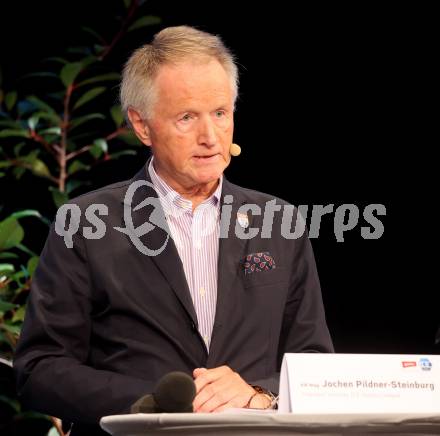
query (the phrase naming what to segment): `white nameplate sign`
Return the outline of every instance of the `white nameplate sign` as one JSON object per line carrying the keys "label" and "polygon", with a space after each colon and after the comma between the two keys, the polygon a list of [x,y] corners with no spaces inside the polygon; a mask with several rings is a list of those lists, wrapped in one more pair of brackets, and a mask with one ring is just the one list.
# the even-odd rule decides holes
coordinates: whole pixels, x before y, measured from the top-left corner
{"label": "white nameplate sign", "polygon": [[440,356],[432,355],[388,355],[293,353],[285,354],[282,365],[280,380],[279,412],[303,414],[362,413],[427,413],[440,414]]}

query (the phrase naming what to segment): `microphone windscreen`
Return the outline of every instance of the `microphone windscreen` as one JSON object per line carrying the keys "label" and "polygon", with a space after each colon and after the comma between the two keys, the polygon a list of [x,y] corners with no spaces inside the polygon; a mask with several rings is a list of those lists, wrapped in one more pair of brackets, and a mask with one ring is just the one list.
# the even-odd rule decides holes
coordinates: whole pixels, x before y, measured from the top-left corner
{"label": "microphone windscreen", "polygon": [[154,398],[152,394],[149,394],[144,396],[139,399],[132,405],[130,409],[130,413],[158,413],[158,408]]}
{"label": "microphone windscreen", "polygon": [[154,398],[158,408],[165,412],[178,413],[188,413],[193,412],[193,407],[192,403],[196,394],[196,388],[192,377],[185,373],[176,371],[177,372],[170,372],[160,379],[155,389]]}
{"label": "microphone windscreen", "polygon": [[233,156],[239,156],[241,153],[241,148],[238,144],[232,143],[230,146],[230,154]]}

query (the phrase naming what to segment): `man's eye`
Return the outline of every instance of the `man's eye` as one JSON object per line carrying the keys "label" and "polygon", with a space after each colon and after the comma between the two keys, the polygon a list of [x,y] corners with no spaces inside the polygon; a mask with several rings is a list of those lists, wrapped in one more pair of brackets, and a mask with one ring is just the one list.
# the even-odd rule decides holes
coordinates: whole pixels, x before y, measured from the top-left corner
{"label": "man's eye", "polygon": [[225,112],[221,110],[217,110],[219,111],[216,111],[216,117],[219,118],[223,117],[225,114]]}
{"label": "man's eye", "polygon": [[182,121],[186,122],[191,120],[191,118],[192,118],[190,114],[186,114],[181,118],[181,122]]}

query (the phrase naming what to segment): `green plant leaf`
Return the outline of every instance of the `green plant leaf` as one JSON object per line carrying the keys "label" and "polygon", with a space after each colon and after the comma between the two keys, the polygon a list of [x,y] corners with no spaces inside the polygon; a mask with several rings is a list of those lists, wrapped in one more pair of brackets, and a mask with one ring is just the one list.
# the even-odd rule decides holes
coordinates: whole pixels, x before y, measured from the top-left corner
{"label": "green plant leaf", "polygon": [[52,127],[39,131],[38,133],[41,135],[45,135],[49,134],[59,136],[61,136],[62,132],[61,127]]}
{"label": "green plant leaf", "polygon": [[95,159],[99,158],[103,153],[107,153],[108,151],[108,145],[106,140],[104,139],[99,139],[95,140],[91,149],[90,148],[90,152],[95,158]]}
{"label": "green plant leaf", "polygon": [[9,217],[4,220],[0,222],[0,251],[4,251],[14,247],[19,244],[20,244],[24,237],[24,231],[22,227],[19,223],[15,217]]}
{"label": "green plant leaf", "polygon": [[130,145],[141,146],[143,145],[132,131],[127,129],[125,132],[119,134],[118,137],[119,138],[126,143]]}
{"label": "green plant leaf", "polygon": [[162,20],[157,16],[150,15],[146,15],[146,16],[141,17],[138,19],[128,28],[128,32],[141,28],[149,26],[154,25],[160,24]]}
{"label": "green plant leaf", "polygon": [[25,145],[25,142],[22,142],[14,146],[14,155],[17,157],[19,157],[21,151]]}
{"label": "green plant leaf", "polygon": [[27,272],[25,271],[21,270],[16,272],[11,276],[11,279],[18,282],[19,280],[28,276]]}
{"label": "green plant leaf", "polygon": [[94,114],[89,114],[84,116],[73,119],[70,123],[70,130],[72,130],[86,122],[87,122],[94,119],[105,119],[105,115],[98,113],[92,113]]}
{"label": "green plant leaf", "polygon": [[30,102],[26,100],[22,100],[17,103],[17,111],[20,117],[24,117],[26,115],[30,114],[36,110],[36,106]]}
{"label": "green plant leaf", "polygon": [[93,48],[94,48],[96,54],[99,55],[105,50],[105,46],[98,44],[94,44]]}
{"label": "green plant leaf", "polygon": [[66,64],[69,62],[65,59],[60,57],[47,57],[49,58],[45,58],[41,61],[46,62],[54,62],[59,63]]}
{"label": "green plant leaf", "polygon": [[94,30],[92,28],[84,26],[83,27],[82,25],[81,30],[91,35],[100,41],[104,43],[105,43],[104,38]]}
{"label": "green plant leaf", "polygon": [[110,110],[111,116],[117,128],[118,127],[119,128],[122,124],[124,120],[124,115],[123,117],[122,111],[120,105],[114,105]]}
{"label": "green plant leaf", "polygon": [[18,258],[18,255],[14,254],[16,253],[8,252],[0,252],[0,259],[14,259]]}
{"label": "green plant leaf", "polygon": [[64,204],[69,200],[69,195],[65,192],[61,192],[56,188],[50,186],[49,189],[51,192],[53,200],[57,208],[61,207]]}
{"label": "green plant leaf", "polygon": [[7,168],[13,165],[14,164],[10,161],[6,161],[6,160],[4,161],[0,161],[0,168]]}
{"label": "green plant leaf", "polygon": [[54,78],[58,79],[60,77],[56,74],[51,72],[32,72],[34,73],[29,73],[21,77],[21,79],[25,79],[37,77],[43,77]]}
{"label": "green plant leaf", "polygon": [[16,104],[17,98],[17,92],[13,91],[14,92],[10,92],[5,95],[4,100],[8,111],[11,111],[15,104]]}
{"label": "green plant leaf", "polygon": [[97,87],[88,91],[80,97],[73,107],[74,110],[77,109],[86,103],[90,101],[98,96],[103,93],[106,89],[105,87]]}
{"label": "green plant leaf", "polygon": [[60,102],[60,103],[64,102],[65,92],[65,90],[63,90],[61,91],[48,93],[47,96],[48,97],[54,100],[56,100]]}
{"label": "green plant leaf", "polygon": [[19,322],[23,322],[24,320],[26,308],[23,304],[23,306],[20,306],[15,312],[12,318],[12,322],[14,323]]}
{"label": "green plant leaf", "polygon": [[137,152],[133,150],[124,150],[122,151],[116,152],[109,155],[110,158],[113,159],[117,159],[122,156],[127,155],[133,155],[133,156],[137,155]]}
{"label": "green plant leaf", "polygon": [[86,46],[74,46],[76,47],[71,47],[67,48],[67,52],[71,54],[77,54],[86,55],[90,55],[91,51],[90,47]]}
{"label": "green plant leaf", "polygon": [[30,258],[27,263],[27,268],[30,276],[32,276],[37,266],[39,261],[39,257],[37,256],[33,256],[35,257]]}
{"label": "green plant leaf", "polygon": [[[4,402],[3,403],[8,405],[13,410],[17,413],[21,412],[20,411],[20,403],[15,399],[9,398],[3,395],[0,395],[0,402]],[[2,342],[1,339],[2,339],[0,335],[0,342]]]}
{"label": "green plant leaf", "polygon": [[[45,112],[56,116],[59,122],[63,121],[61,119],[55,110],[48,104],[39,98],[33,95],[26,98],[27,101],[31,103],[36,107]],[[40,113],[38,115],[41,117]]]}
{"label": "green plant leaf", "polygon": [[20,244],[17,245],[16,248],[22,251],[32,257],[35,256],[37,256],[38,255],[24,245],[20,243]]}
{"label": "green plant leaf", "polygon": [[83,64],[80,62],[75,62],[73,63],[69,63],[63,66],[60,75],[61,80],[66,87],[70,86],[74,81],[83,68]]}
{"label": "green plant leaf", "polygon": [[85,170],[89,170],[90,168],[90,166],[85,164],[79,160],[74,160],[69,166],[67,171],[69,175],[71,175],[79,171]]}
{"label": "green plant leaf", "polygon": [[15,272],[15,268],[13,264],[5,263],[0,263],[0,275],[8,274],[13,273]]}
{"label": "green plant leaf", "polygon": [[66,192],[69,194],[73,191],[77,189],[82,186],[92,185],[91,184],[91,182],[87,181],[83,181],[75,179],[70,179],[66,184]]}
{"label": "green plant leaf", "polygon": [[[15,349],[15,344],[12,344],[8,336],[6,335],[0,330],[0,343],[7,345],[11,351],[12,353]],[[1,396],[0,394],[0,398],[1,400]]]}
{"label": "green plant leaf", "polygon": [[35,159],[32,163],[31,171],[34,174],[41,177],[50,177],[51,175],[49,170],[46,164],[40,159]]}
{"label": "green plant leaf", "polygon": [[39,117],[36,115],[34,115],[28,119],[28,125],[31,130],[35,130],[36,127],[39,121]]}
{"label": "green plant leaf", "polygon": [[44,119],[48,120],[57,125],[59,125],[61,122],[61,118],[56,113],[52,112],[48,112],[38,111],[39,112],[35,112],[34,115],[39,117],[40,119]]}
{"label": "green plant leaf", "polygon": [[13,169],[13,173],[16,179],[19,180],[22,176],[25,173],[26,169],[22,167],[17,167]]}
{"label": "green plant leaf", "polygon": [[1,328],[14,334],[15,335],[19,335],[21,328],[18,326],[7,324],[2,324],[0,327]]}
{"label": "green plant leaf", "polygon": [[85,80],[81,82],[76,85],[77,88],[85,85],[94,83],[98,82],[109,81],[119,81],[120,79],[120,74],[116,73],[109,73],[97,76]]}
{"label": "green plant leaf", "polygon": [[16,129],[21,127],[21,126],[19,122],[11,120],[0,120],[0,126],[11,127],[9,128]]}
{"label": "green plant leaf", "polygon": [[16,308],[18,307],[18,305],[1,300],[0,301],[0,312],[4,312],[3,313]]}
{"label": "green plant leaf", "polygon": [[0,131],[0,138],[13,137],[22,137],[29,138],[30,136],[29,132],[25,130],[24,130],[5,129]]}
{"label": "green plant leaf", "polygon": [[[90,65],[97,62],[99,60],[98,57],[93,54],[89,54],[89,55],[85,57],[81,60],[81,64],[82,64],[84,69]],[[90,52],[90,47],[89,50]]]}
{"label": "green plant leaf", "polygon": [[18,211],[11,214],[10,216],[14,218],[19,219],[25,217],[33,217],[42,218],[42,216],[37,210],[29,209],[25,209],[27,210]]}

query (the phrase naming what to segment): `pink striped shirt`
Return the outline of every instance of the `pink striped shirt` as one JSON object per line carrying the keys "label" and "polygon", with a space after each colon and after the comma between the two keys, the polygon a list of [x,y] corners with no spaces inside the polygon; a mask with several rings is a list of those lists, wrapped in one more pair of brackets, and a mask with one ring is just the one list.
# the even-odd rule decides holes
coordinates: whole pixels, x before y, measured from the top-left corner
{"label": "pink striped shirt", "polygon": [[219,184],[215,192],[192,211],[192,202],[184,198],[170,187],[156,172],[153,165],[154,158],[152,158],[148,168],[152,183],[155,187],[164,210],[169,228],[181,260],[199,324],[199,332],[209,350],[216,309],[218,265],[220,200],[223,179],[221,176]]}

